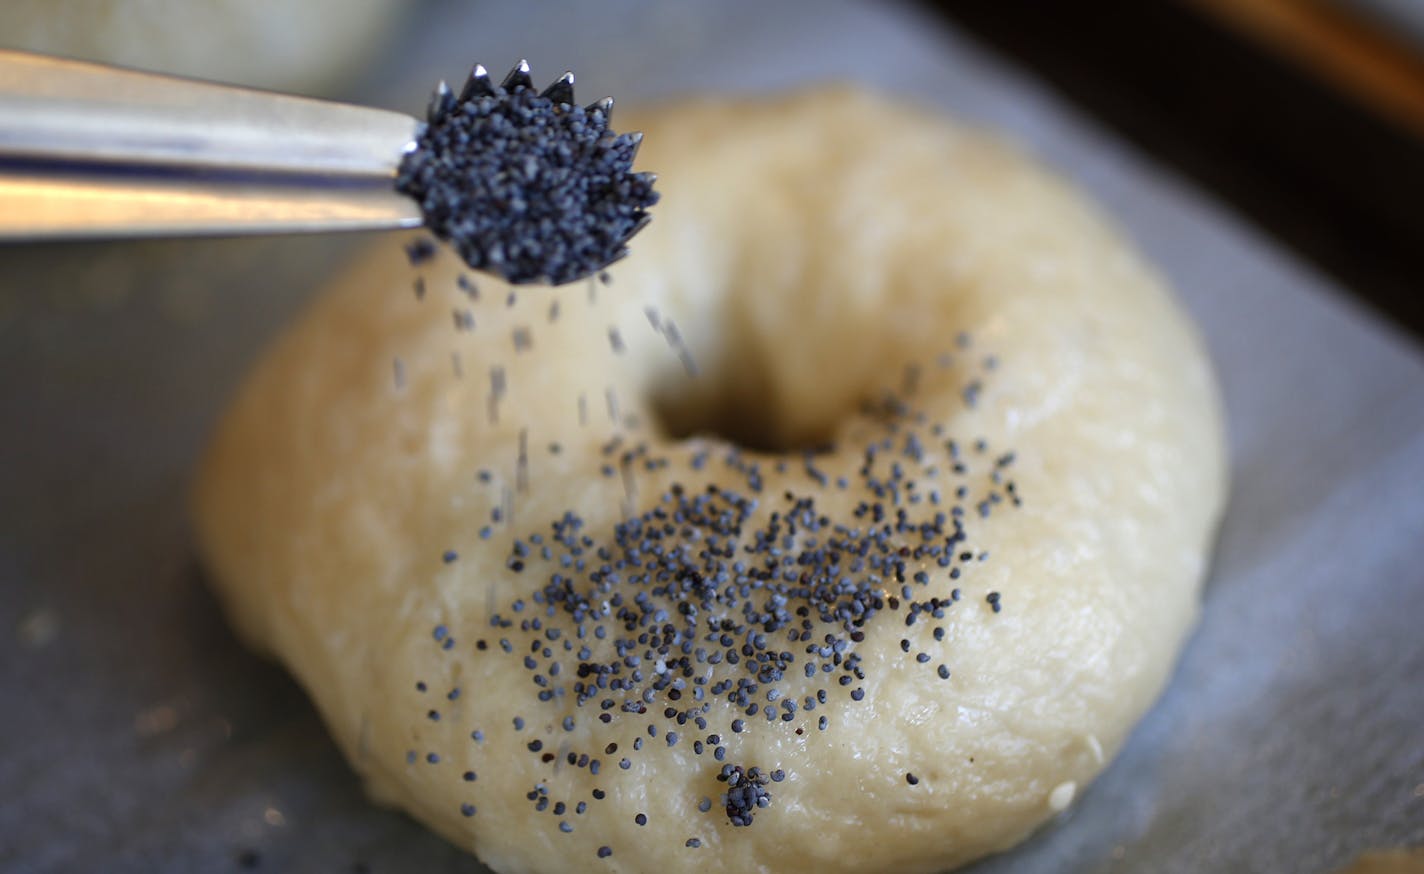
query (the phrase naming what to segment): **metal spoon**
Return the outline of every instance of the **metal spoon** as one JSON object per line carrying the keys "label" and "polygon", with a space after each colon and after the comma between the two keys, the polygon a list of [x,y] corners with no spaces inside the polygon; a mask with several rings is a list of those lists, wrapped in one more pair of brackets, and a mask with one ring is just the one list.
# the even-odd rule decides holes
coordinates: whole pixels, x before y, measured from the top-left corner
{"label": "metal spoon", "polygon": [[409,228],[423,223],[418,204],[393,190],[393,180],[403,153],[413,146],[419,121],[400,113],[158,75],[0,49],[0,240],[161,235],[192,235]]}

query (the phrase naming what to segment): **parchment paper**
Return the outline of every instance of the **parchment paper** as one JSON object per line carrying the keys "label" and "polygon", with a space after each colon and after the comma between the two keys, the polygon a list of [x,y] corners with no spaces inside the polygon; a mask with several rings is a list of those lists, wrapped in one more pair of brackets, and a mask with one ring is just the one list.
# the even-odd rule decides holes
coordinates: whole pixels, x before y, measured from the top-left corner
{"label": "parchment paper", "polygon": [[[1111,768],[1068,813],[1015,852],[980,864],[975,872],[1162,871],[1330,871],[1366,848],[1424,842],[1424,355],[1231,215],[1081,119],[1044,88],[933,21],[896,6],[812,0],[675,3],[484,0],[428,4],[354,97],[417,112],[436,78],[457,78],[475,58],[496,70],[527,55],[540,79],[575,68],[581,98],[615,94],[621,102],[690,90],[755,90],[826,77],[865,79],[1001,127],[1087,187],[1169,274],[1204,331],[1226,392],[1235,482],[1200,625],[1167,692]],[[204,435],[241,373],[314,288],[362,239],[349,237],[0,248],[0,867],[10,871],[482,871],[475,861],[401,816],[369,805],[299,690],[278,668],[246,653],[231,636],[194,563],[184,520],[185,482]]]}

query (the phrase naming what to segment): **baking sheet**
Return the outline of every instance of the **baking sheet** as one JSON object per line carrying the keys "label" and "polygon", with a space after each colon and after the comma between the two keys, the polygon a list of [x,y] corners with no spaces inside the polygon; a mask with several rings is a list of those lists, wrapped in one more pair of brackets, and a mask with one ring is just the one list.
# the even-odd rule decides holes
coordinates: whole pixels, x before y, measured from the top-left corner
{"label": "baking sheet", "polygon": [[[858,78],[1002,127],[1091,190],[1168,273],[1203,329],[1226,391],[1235,485],[1200,623],[1169,689],[1114,764],[1067,814],[1017,850],[974,867],[974,872],[1331,871],[1365,848],[1424,843],[1424,354],[1351,304],[1337,290],[1210,202],[1081,119],[1038,84],[933,21],[899,6],[851,2],[728,0],[701,3],[452,1],[421,6],[423,16],[355,95],[396,108],[416,109],[435,78],[454,78],[474,58],[496,70],[527,54],[539,80],[575,68],[581,96],[654,97],[686,90],[756,90],[821,78]],[[183,516],[187,473],[226,395],[266,341],[362,237],[15,247],[0,250],[0,864],[6,871],[482,871],[481,866],[402,816],[370,806],[298,688],[277,668],[246,653],[229,632],[195,565]]]}

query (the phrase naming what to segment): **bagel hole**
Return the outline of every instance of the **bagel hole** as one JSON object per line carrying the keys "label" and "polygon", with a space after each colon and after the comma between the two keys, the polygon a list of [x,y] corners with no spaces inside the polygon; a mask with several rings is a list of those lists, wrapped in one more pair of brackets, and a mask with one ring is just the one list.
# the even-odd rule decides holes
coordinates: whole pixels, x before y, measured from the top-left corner
{"label": "bagel hole", "polygon": [[667,435],[678,440],[699,437],[721,440],[747,451],[776,454],[822,451],[831,445],[834,434],[834,421],[793,426],[778,411],[777,401],[765,375],[768,371],[753,361],[743,359],[736,363],[722,362],[722,367],[703,374],[689,383],[682,381],[654,393],[652,408],[660,426]]}

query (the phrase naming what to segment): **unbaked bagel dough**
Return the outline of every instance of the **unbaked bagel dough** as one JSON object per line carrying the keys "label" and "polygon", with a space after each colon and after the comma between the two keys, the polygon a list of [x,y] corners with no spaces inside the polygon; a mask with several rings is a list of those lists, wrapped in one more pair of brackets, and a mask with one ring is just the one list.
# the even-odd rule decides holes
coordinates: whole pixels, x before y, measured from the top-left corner
{"label": "unbaked bagel dough", "polygon": [[[929,114],[852,90],[823,90],[752,102],[688,102],[621,121],[647,133],[641,164],[659,173],[665,200],[610,282],[511,292],[442,255],[413,267],[396,242],[384,242],[327,293],[258,366],[218,430],[196,492],[198,534],[217,589],[247,640],[291,667],[375,798],[406,810],[499,871],[939,871],[1012,845],[1069,803],[1105,765],[1161,689],[1192,621],[1225,488],[1221,422],[1209,367],[1194,333],[1158,278],[1076,193],[1015,150]],[[612,641],[676,628],[744,618],[735,583],[758,568],[865,581],[855,548],[880,563],[881,609],[854,635],[810,609],[755,641],[759,627],[694,640],[686,657],[708,684],[651,690],[683,651],[620,663]],[[600,610],[634,609],[636,567],[668,567],[675,550],[713,571],[667,573],[682,596],[650,597],[629,631]],[[740,828],[726,809],[722,766],[759,767],[771,802]],[[615,663],[630,685],[575,706],[581,665]],[[744,698],[710,683],[747,678],[755,657],[786,659]],[[960,523],[965,534],[947,550],[916,553]],[[586,579],[602,563],[620,578],[599,592]],[[581,574],[554,524],[559,521],[588,564]],[[706,727],[664,715],[697,704]],[[906,562],[903,585],[883,562]],[[570,610],[583,597],[582,637]],[[631,512],[647,524],[614,530]],[[747,589],[759,610],[767,590]]]}
{"label": "unbaked bagel dough", "polygon": [[0,4],[0,46],[258,87],[308,92],[324,92],[369,59],[383,33],[389,31],[400,0],[6,0]]}

